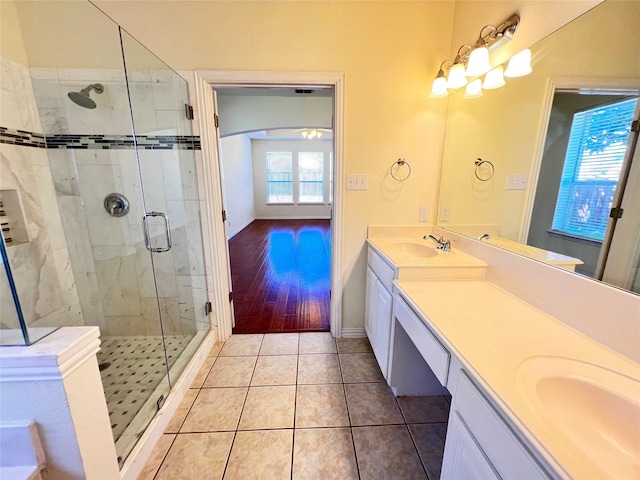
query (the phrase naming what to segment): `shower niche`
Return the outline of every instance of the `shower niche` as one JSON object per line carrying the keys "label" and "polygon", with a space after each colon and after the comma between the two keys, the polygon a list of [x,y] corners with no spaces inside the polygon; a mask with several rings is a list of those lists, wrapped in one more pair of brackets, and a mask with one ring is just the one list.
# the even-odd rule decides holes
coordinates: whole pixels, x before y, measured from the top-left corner
{"label": "shower niche", "polygon": [[18,191],[17,189],[0,189],[0,224],[2,228],[2,236],[6,246],[9,247],[29,243],[29,234]]}
{"label": "shower niche", "polygon": [[[29,344],[60,326],[98,326],[102,345],[97,360],[119,460],[125,461],[211,327],[203,307],[208,302],[196,160],[199,144],[183,106],[189,103],[187,82],[90,2],[53,2],[3,0],[2,28],[12,21],[13,42],[2,42],[2,123],[0,127],[1,189],[4,263],[14,287],[15,297],[3,294],[0,339],[9,338],[7,332],[22,332],[20,344]],[[8,45],[23,46],[23,56],[9,50]],[[160,212],[164,221],[151,221]]]}

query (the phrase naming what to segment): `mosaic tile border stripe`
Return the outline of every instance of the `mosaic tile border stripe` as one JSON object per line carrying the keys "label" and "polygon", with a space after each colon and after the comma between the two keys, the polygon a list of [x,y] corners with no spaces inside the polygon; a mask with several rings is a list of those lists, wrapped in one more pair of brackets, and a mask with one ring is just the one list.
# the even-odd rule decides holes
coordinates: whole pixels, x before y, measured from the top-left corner
{"label": "mosaic tile border stripe", "polygon": [[47,136],[31,132],[0,127],[0,143],[40,148],[61,149],[133,149],[137,143],[139,148],[146,150],[171,150],[175,149],[186,150],[201,150],[200,136],[172,136],[168,135],[156,136],[139,135],[134,137],[133,135],[78,135],[68,134]]}
{"label": "mosaic tile border stripe", "polygon": [[46,141],[44,135],[27,131],[10,129],[4,127],[0,127],[0,143],[41,148],[46,148]]}

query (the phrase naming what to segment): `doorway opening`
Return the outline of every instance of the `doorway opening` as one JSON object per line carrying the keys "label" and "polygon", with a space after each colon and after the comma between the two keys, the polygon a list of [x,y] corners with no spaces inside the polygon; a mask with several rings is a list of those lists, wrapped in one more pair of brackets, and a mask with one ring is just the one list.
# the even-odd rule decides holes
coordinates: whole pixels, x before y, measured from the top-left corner
{"label": "doorway opening", "polygon": [[210,286],[214,316],[214,324],[220,339],[225,340],[231,336],[233,325],[233,303],[229,300],[232,289],[226,222],[222,221],[224,206],[222,189],[225,182],[221,177],[219,144],[221,130],[217,121],[217,101],[215,91],[223,87],[237,88],[244,87],[278,88],[291,88],[304,90],[333,89],[332,111],[333,115],[333,174],[331,219],[330,318],[330,333],[337,338],[342,337],[343,330],[342,317],[342,293],[344,286],[342,258],[343,230],[344,125],[345,83],[344,72],[277,72],[255,71],[219,71],[205,70],[195,72],[194,81],[198,122],[202,148],[203,189],[206,197],[207,230],[205,234],[208,251],[214,268]]}
{"label": "doorway opening", "polygon": [[334,118],[334,88],[319,88],[223,86],[214,88],[218,120],[218,142],[222,200],[225,220],[224,228],[228,248],[231,289],[230,299],[233,318],[233,333],[252,333],[326,331],[330,330],[331,310],[331,248],[334,158],[333,130]]}

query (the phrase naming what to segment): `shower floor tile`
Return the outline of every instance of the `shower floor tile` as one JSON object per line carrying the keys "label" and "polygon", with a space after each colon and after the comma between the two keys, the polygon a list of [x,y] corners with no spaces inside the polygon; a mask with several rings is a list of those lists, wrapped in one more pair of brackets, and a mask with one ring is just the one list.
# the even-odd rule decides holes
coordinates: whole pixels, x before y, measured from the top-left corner
{"label": "shower floor tile", "polygon": [[[162,336],[113,336],[103,338],[100,350],[97,355],[103,387],[105,393],[114,440],[118,440],[145,403],[161,383],[166,382],[168,391],[167,370]],[[170,367],[174,363],[190,342],[193,336],[181,335],[164,337]]]}

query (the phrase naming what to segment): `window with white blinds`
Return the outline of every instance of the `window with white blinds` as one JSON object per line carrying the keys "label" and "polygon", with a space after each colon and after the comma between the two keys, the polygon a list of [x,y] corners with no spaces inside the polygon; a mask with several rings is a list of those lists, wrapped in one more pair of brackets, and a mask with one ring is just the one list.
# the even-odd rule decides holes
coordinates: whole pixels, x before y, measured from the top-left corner
{"label": "window with white blinds", "polygon": [[266,152],[267,170],[267,201],[270,203],[289,203],[293,202],[293,159],[292,152]]}
{"label": "window with white blinds", "polygon": [[626,149],[637,98],[633,98],[604,106],[600,106],[575,113],[573,120],[552,227],[553,231],[573,236],[599,241],[603,240]]}

